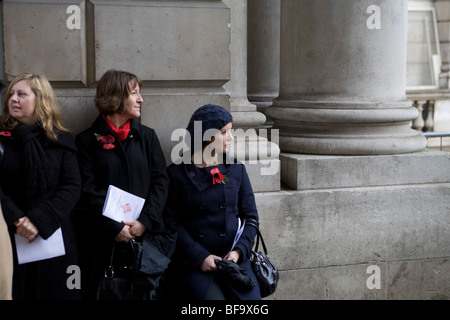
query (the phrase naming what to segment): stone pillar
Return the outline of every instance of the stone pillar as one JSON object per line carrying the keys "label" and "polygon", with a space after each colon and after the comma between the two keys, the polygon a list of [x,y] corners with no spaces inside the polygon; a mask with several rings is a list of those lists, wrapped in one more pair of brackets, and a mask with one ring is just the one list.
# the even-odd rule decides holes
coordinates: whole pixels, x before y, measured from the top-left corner
{"label": "stone pillar", "polygon": [[[266,108],[273,104],[273,100],[277,98],[279,91],[280,49],[280,0],[248,0],[248,81],[247,88],[249,101],[257,106],[257,110],[264,113]],[[268,118],[264,127],[271,127],[272,121]]]}
{"label": "stone pillar", "polygon": [[231,55],[230,59],[231,63],[231,80],[223,86],[229,93],[230,104],[229,109],[233,117],[233,129],[235,129],[235,141],[233,151],[235,157],[246,165],[254,191],[258,192],[267,191],[276,191],[280,190],[280,175],[279,164],[279,149],[278,145],[267,140],[267,134],[263,136],[258,135],[255,128],[265,123],[266,119],[265,115],[257,110],[256,106],[248,101],[247,92],[247,0],[224,0],[223,2],[229,6],[231,14],[231,42],[230,47]]}
{"label": "stone pillar", "polygon": [[280,147],[283,152],[331,155],[375,155],[408,153],[423,150],[426,146],[426,139],[418,132],[410,128],[410,122],[418,116],[418,112],[405,97],[407,27],[407,0],[302,0],[281,0],[281,40],[280,93],[273,106],[266,109],[266,114],[275,120],[275,127],[280,129]]}
{"label": "stone pillar", "polygon": [[231,15],[231,42],[230,46],[231,56],[231,80],[223,87],[229,92],[230,98],[230,111],[233,115],[234,119],[234,127],[245,128],[253,128],[265,122],[265,116],[256,110],[256,105],[249,103],[247,96],[247,0],[224,0],[223,2],[230,7]]}

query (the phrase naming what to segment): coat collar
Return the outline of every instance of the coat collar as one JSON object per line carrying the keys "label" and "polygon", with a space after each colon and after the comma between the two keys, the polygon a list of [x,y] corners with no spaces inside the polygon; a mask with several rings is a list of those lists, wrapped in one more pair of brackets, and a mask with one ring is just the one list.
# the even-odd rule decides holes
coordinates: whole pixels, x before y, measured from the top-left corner
{"label": "coat collar", "polygon": [[[186,175],[188,178],[197,189],[198,191],[202,191],[212,186],[213,185],[212,180],[212,176],[209,171],[217,167],[215,166],[207,168],[199,168],[194,164],[183,164]],[[231,170],[232,166],[228,165],[219,165],[220,172],[225,175],[228,175]]]}

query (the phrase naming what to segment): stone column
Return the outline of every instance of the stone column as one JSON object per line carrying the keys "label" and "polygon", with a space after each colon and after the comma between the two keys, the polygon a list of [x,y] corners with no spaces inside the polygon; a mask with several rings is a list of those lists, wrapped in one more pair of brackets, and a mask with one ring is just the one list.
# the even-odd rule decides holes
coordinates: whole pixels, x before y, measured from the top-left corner
{"label": "stone column", "polygon": [[[273,100],[277,98],[279,91],[280,50],[280,0],[248,0],[248,81],[247,88],[249,101],[257,106],[257,110],[264,113],[266,108],[272,104]],[[272,121],[268,118],[264,127],[271,127]]]}
{"label": "stone column", "polygon": [[267,115],[275,120],[275,126],[280,129],[280,147],[283,152],[331,155],[375,155],[408,153],[423,150],[426,146],[426,140],[420,133],[410,128],[410,122],[418,116],[418,112],[405,97],[407,26],[407,0],[302,0],[281,0],[281,38],[280,95],[266,111]]}
{"label": "stone column", "polygon": [[280,171],[274,168],[279,168],[279,149],[278,145],[267,140],[267,134],[263,136],[258,135],[255,128],[265,123],[266,119],[265,115],[257,110],[256,106],[248,101],[247,92],[247,0],[223,0],[224,3],[229,6],[230,10],[231,30],[231,42],[230,47],[231,55],[230,59],[231,65],[231,74],[230,81],[223,86],[229,93],[230,104],[229,109],[233,117],[233,129],[235,129],[235,141],[233,151],[235,157],[246,165],[254,191],[260,192],[265,191],[276,191],[280,190]]}
{"label": "stone column", "polygon": [[265,122],[265,116],[256,110],[256,105],[249,103],[247,96],[247,0],[224,0],[222,1],[230,7],[231,15],[231,42],[230,46],[231,56],[231,80],[223,87],[229,92],[230,98],[230,111],[233,115],[234,119],[234,127],[245,128],[253,128]]}

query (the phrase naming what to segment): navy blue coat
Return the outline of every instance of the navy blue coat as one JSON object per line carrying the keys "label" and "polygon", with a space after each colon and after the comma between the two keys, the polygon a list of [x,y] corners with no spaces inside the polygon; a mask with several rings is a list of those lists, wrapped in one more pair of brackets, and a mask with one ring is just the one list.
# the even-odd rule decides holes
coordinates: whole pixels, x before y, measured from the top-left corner
{"label": "navy blue coat", "polygon": [[[216,167],[199,168],[192,164],[173,164],[168,167],[168,172],[170,180],[168,200],[165,209],[165,218],[170,226],[177,230],[177,246],[174,263],[170,275],[177,275],[177,289],[184,284],[184,298],[193,299],[203,299],[215,275],[214,272],[202,272],[199,267],[206,257],[212,254],[223,257],[230,251],[238,226],[238,218],[244,219],[249,218],[258,220],[258,213],[252,188],[244,165],[236,163],[229,165],[225,164],[217,166],[222,174],[230,179],[224,184],[213,184],[210,170]],[[250,226],[246,226],[236,246],[242,251],[242,256],[238,262],[241,267],[247,270],[248,275],[256,279],[250,265],[250,258],[256,234],[256,229]],[[260,299],[258,285],[249,292],[242,291],[232,286],[228,288],[240,299]]]}

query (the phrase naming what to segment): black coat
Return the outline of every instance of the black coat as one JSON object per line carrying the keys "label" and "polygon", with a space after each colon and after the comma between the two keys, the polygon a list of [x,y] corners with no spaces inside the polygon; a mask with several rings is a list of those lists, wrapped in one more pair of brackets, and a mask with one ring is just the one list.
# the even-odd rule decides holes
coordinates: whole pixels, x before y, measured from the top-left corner
{"label": "black coat", "polygon": [[[113,185],[125,191],[146,199],[143,209],[138,220],[146,226],[148,231],[154,231],[163,230],[162,211],[167,197],[168,181],[165,159],[157,136],[154,130],[131,119],[130,133],[122,143],[112,131],[100,114],[90,128],[77,135],[76,140],[79,163],[82,179],[82,195],[77,211],[77,228],[79,232],[80,248],[80,258],[82,262],[82,272],[85,276],[88,298],[91,298],[98,279],[102,274],[105,266],[109,261],[112,245],[115,237],[123,228],[123,224],[102,216],[102,210],[109,185]],[[97,137],[111,135],[115,138],[113,149],[105,149]]]}
{"label": "black coat", "polygon": [[[2,137],[1,141],[5,147],[4,154],[0,164],[0,195],[4,216],[9,228],[13,245],[14,259],[14,274],[13,299],[76,299],[80,297],[80,292],[76,289],[69,290],[66,283],[70,274],[66,273],[69,265],[78,265],[75,239],[70,217],[72,211],[80,195],[81,182],[76,154],[76,149],[73,137],[68,133],[59,134],[57,141],[47,139],[43,132],[37,137],[47,157],[49,168],[58,182],[55,187],[38,196],[27,196],[28,179],[25,173],[25,157],[23,143],[13,137]],[[37,227],[42,238],[46,239],[61,227],[64,241],[66,254],[60,257],[18,265],[14,239],[15,227],[13,223],[23,216],[27,216]]]}
{"label": "black coat", "polygon": [[[230,165],[218,165],[220,172],[230,180],[223,184],[213,184],[210,172],[213,167],[205,168],[199,168],[192,164],[169,165],[168,170],[171,183],[169,189],[169,195],[165,210],[165,217],[172,228],[177,229],[177,245],[174,262],[171,267],[171,277],[178,276],[178,280],[172,279],[179,285],[184,283],[184,296],[178,298],[203,299],[215,275],[213,272],[203,273],[199,268],[204,259],[211,254],[224,257],[231,249],[238,226],[238,218],[259,220],[253,191],[244,165],[236,163]],[[256,233],[256,228],[246,225],[243,232],[236,245],[243,253],[238,265],[247,271],[248,275],[255,279],[249,260]],[[230,285],[229,289],[240,299],[260,299],[258,286],[248,293]],[[174,293],[179,289],[173,289]]]}

